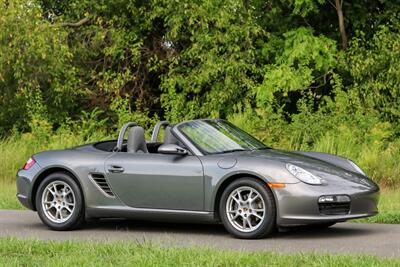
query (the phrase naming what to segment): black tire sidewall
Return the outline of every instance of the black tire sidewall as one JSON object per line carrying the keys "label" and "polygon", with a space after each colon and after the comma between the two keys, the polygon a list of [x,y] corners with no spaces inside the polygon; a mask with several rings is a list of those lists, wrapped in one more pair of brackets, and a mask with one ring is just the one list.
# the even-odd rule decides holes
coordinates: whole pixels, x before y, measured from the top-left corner
{"label": "black tire sidewall", "polygon": [[[76,228],[83,222],[84,216],[84,203],[81,190],[78,185],[71,176],[67,173],[62,172],[58,172],[49,175],[41,182],[36,193],[36,197],[35,201],[38,214],[43,223],[52,229],[61,231],[66,230],[71,230]],[[66,221],[62,223],[55,223],[48,219],[44,213],[42,206],[42,196],[43,192],[47,185],[55,181],[60,181],[64,182],[70,186],[74,194],[75,198],[75,208],[71,217]]]}
{"label": "black tire sidewall", "polygon": [[[270,189],[262,182],[256,179],[252,178],[241,178],[229,184],[224,191],[221,197],[219,205],[219,215],[223,224],[227,231],[233,235],[238,238],[245,239],[253,239],[262,238],[271,233],[275,230],[276,226],[276,211],[274,198],[272,193]],[[264,201],[266,210],[264,220],[261,226],[255,230],[251,232],[242,232],[233,227],[229,221],[226,214],[226,203],[228,198],[232,191],[243,186],[247,186],[252,188],[258,191],[262,197]]]}

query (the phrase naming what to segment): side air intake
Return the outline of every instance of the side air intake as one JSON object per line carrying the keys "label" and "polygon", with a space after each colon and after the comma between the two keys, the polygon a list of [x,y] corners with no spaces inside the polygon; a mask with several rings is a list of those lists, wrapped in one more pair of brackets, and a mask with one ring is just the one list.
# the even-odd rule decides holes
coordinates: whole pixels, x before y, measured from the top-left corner
{"label": "side air intake", "polygon": [[110,197],[114,197],[114,194],[111,189],[103,174],[97,173],[93,173],[89,175],[91,178],[101,190],[104,193],[108,196]]}

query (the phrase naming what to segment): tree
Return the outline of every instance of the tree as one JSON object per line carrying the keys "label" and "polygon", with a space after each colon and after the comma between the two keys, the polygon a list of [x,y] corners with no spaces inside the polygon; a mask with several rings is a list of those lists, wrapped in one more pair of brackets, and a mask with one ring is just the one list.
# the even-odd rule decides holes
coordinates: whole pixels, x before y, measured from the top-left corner
{"label": "tree", "polygon": [[57,27],[42,19],[42,10],[34,2],[18,1],[2,1],[0,3],[0,59],[0,134],[10,130],[14,125],[25,130],[29,121],[36,116],[56,122],[61,122],[67,114],[72,113],[75,107],[75,99],[80,96],[81,92],[76,79],[76,70],[71,63],[73,57],[66,41],[67,33],[62,29]]}

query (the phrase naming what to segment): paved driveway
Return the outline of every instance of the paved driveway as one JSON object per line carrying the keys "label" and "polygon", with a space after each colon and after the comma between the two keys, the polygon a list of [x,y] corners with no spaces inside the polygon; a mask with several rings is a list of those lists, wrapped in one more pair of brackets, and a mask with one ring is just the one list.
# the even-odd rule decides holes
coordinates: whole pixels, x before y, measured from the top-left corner
{"label": "paved driveway", "polygon": [[277,233],[270,237],[262,240],[239,240],[230,236],[221,225],[178,224],[120,220],[106,220],[87,224],[81,229],[73,231],[63,232],[51,231],[43,225],[35,212],[24,211],[0,210],[0,237],[11,236],[22,238],[35,238],[43,240],[76,240],[107,241],[124,240],[138,242],[152,242],[156,244],[170,246],[200,246],[249,251],[272,251],[284,253],[317,251],[315,252],[338,254],[356,253],[394,257],[400,257],[400,225],[341,223],[328,229],[318,230],[310,228],[295,229],[290,231]]}

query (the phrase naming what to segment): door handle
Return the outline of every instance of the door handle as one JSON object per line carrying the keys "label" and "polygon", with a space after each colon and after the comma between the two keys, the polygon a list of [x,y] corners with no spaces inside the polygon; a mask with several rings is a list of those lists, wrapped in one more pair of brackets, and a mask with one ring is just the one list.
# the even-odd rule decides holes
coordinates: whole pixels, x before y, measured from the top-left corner
{"label": "door handle", "polygon": [[119,166],[109,166],[108,169],[109,172],[114,173],[120,173],[124,172],[124,168]]}

